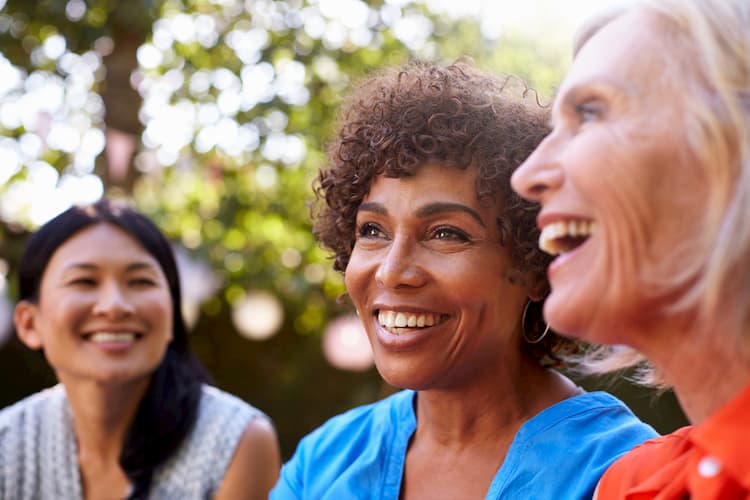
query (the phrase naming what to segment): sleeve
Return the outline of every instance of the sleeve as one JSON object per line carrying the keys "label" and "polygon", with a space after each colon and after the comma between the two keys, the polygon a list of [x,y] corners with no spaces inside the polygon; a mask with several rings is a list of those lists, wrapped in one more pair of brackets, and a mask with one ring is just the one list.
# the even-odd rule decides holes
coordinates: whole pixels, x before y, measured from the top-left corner
{"label": "sleeve", "polygon": [[197,453],[204,458],[205,462],[200,468],[206,476],[210,485],[210,496],[214,494],[223,480],[230,463],[234,456],[243,434],[252,420],[262,415],[260,411],[231,395],[212,387],[204,387],[198,419],[190,436],[191,445],[185,451],[189,453]]}
{"label": "sleeve", "polygon": [[301,478],[301,472],[304,468],[305,454],[302,445],[300,445],[292,458],[282,467],[279,480],[270,493],[269,500],[302,500],[303,485]]}
{"label": "sleeve", "polygon": [[6,456],[4,443],[6,439],[7,429],[3,424],[2,414],[0,412],[0,499],[9,498],[9,492],[6,492],[5,482],[7,473],[4,469],[4,464],[7,464],[9,461]]}
{"label": "sleeve", "polygon": [[17,404],[0,411],[0,499],[13,498],[20,493],[19,487],[23,480],[23,472],[20,459],[26,450],[18,424],[21,419],[20,405]]}
{"label": "sleeve", "polygon": [[244,432],[252,419],[264,414],[238,398],[212,387],[204,386],[197,419],[193,428],[179,448],[157,471],[152,487],[152,497],[157,498],[212,498],[224,477]]}

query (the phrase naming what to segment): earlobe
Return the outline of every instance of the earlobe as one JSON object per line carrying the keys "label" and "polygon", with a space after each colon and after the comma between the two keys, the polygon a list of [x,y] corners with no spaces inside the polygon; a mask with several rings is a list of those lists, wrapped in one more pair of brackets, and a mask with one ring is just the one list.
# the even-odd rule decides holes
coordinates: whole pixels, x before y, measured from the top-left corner
{"label": "earlobe", "polygon": [[527,283],[531,283],[527,288],[527,295],[529,299],[534,302],[539,302],[544,300],[549,292],[548,285],[544,282],[539,282],[539,280],[534,280],[528,273],[525,277]]}
{"label": "earlobe", "polygon": [[529,300],[534,302],[538,302],[544,300],[545,296],[541,291],[537,290],[530,290],[528,294]]}
{"label": "earlobe", "polygon": [[20,340],[28,347],[35,350],[43,348],[43,341],[36,328],[36,305],[27,301],[20,301],[16,307],[14,313],[14,322],[17,334]]}

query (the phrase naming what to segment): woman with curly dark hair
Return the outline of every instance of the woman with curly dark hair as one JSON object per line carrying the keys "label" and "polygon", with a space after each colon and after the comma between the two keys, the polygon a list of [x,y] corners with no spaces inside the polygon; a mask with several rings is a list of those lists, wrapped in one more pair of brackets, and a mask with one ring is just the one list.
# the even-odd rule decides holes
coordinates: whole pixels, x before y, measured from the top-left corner
{"label": "woman with curly dark hair", "polygon": [[335,254],[334,268],[344,273],[346,287],[366,330],[380,375],[391,385],[406,389],[384,400],[337,416],[303,439],[272,493],[272,498],[567,498],[590,498],[600,474],[618,456],[655,433],[616,399],[604,393],[586,393],[555,369],[580,346],[549,331],[541,317],[541,303],[549,290],[544,271],[548,260],[537,247],[536,205],[520,199],[509,187],[510,176],[548,132],[546,112],[513,93],[513,80],[484,75],[464,60],[445,67],[412,63],[403,68],[388,70],[364,81],[350,96],[342,112],[339,132],[329,152],[329,165],[319,173],[317,192],[322,205],[315,215],[317,237]]}

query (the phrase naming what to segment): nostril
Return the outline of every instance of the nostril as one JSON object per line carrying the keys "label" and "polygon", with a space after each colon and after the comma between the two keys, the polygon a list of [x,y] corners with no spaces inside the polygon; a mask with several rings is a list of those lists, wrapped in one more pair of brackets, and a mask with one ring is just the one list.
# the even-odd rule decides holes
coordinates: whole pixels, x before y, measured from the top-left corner
{"label": "nostril", "polygon": [[536,183],[538,184],[533,184],[527,187],[526,190],[526,194],[534,196],[538,196],[544,193],[544,192],[547,188],[547,186],[541,183]]}
{"label": "nostril", "polygon": [[556,165],[547,165],[542,168],[528,167],[521,167],[525,170],[518,169],[512,179],[512,188],[521,196],[532,201],[540,202],[542,197],[547,193],[559,189],[562,185],[564,180],[564,176],[561,168]]}

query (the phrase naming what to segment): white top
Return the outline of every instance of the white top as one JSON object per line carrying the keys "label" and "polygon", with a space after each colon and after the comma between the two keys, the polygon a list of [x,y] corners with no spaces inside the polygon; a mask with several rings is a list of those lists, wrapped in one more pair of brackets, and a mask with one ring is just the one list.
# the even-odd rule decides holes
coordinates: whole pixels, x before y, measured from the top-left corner
{"label": "white top", "polygon": [[[23,500],[82,499],[82,491],[77,459],[77,450],[71,410],[62,385],[58,385],[30,396],[0,411],[0,500]],[[200,499],[213,497],[222,480],[241,437],[251,420],[264,414],[238,398],[211,386],[204,385],[195,425],[175,454],[155,470],[149,494],[150,498],[167,499]]]}

